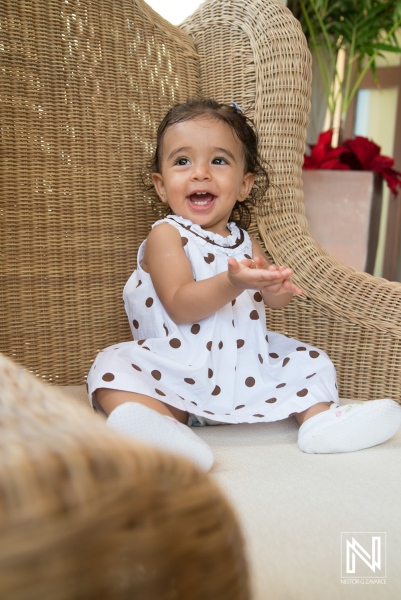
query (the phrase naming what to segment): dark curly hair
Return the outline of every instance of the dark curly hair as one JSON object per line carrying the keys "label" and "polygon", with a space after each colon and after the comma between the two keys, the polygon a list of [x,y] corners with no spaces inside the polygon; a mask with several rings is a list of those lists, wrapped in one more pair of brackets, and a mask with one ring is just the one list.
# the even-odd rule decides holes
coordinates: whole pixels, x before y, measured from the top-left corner
{"label": "dark curly hair", "polygon": [[258,136],[254,122],[243,114],[242,110],[234,103],[229,105],[210,99],[191,99],[184,103],[175,105],[169,110],[160,124],[157,131],[157,141],[156,150],[150,166],[153,173],[161,173],[161,161],[163,138],[167,129],[174,124],[193,119],[206,116],[226,123],[236,135],[243,146],[245,162],[245,171],[252,173],[255,177],[255,182],[247,199],[242,202],[237,201],[234,206],[230,217],[238,226],[247,229],[251,221],[251,205],[257,208],[262,205],[266,190],[270,184],[269,176],[258,149]]}

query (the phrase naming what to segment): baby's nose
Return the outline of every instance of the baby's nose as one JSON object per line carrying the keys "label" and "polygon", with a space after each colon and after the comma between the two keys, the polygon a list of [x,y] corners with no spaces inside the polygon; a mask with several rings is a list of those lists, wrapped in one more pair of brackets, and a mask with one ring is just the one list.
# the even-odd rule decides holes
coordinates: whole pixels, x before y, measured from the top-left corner
{"label": "baby's nose", "polygon": [[196,179],[209,179],[210,177],[210,169],[208,164],[204,163],[199,163],[195,165],[194,164],[193,174],[193,178]]}

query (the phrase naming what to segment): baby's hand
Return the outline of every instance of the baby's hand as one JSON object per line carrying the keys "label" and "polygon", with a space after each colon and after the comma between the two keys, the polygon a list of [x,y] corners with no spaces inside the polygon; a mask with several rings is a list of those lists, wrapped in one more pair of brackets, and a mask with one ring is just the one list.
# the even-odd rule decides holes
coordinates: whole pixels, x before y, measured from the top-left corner
{"label": "baby's hand", "polygon": [[298,295],[302,295],[302,290],[291,281],[293,270],[283,266],[270,265],[263,257],[256,256],[254,260],[248,259],[244,259],[239,263],[233,258],[228,259],[228,277],[232,285],[243,290],[248,289],[255,289],[275,295],[287,293],[292,293]]}

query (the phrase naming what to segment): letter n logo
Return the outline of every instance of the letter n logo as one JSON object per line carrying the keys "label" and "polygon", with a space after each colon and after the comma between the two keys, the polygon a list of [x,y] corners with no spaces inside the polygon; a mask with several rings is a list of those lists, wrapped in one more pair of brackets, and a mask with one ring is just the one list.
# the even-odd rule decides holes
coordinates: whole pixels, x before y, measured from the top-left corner
{"label": "letter n logo", "polygon": [[385,558],[386,534],[383,532],[378,533],[370,532],[342,532],[342,577],[352,577],[356,578],[369,577],[385,577]]}

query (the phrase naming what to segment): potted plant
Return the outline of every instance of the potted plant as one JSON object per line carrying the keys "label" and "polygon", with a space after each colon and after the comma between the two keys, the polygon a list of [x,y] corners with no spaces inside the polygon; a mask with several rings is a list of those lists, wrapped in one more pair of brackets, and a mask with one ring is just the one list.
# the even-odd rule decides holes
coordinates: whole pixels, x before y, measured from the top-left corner
{"label": "potted plant", "polygon": [[390,157],[381,156],[379,145],[361,136],[345,141],[342,134],[348,111],[366,73],[370,69],[377,82],[377,58],[385,52],[401,53],[396,34],[401,25],[401,0],[288,0],[287,5],[300,22],[318,66],[327,103],[326,121],[315,145],[310,145],[310,152],[305,156],[304,175],[305,209],[310,228],[316,239],[338,259],[361,270],[373,273],[379,232],[382,196],[382,182],[384,177],[394,195],[401,186],[401,174],[393,168],[394,162]]}
{"label": "potted plant", "polygon": [[401,53],[401,48],[398,42],[397,31],[401,26],[401,0],[288,0],[287,6],[299,20],[312,52],[316,57],[327,102],[328,114],[324,130],[334,128],[334,134],[341,134],[349,108],[367,71],[371,70],[377,82],[377,58],[385,52]]}

